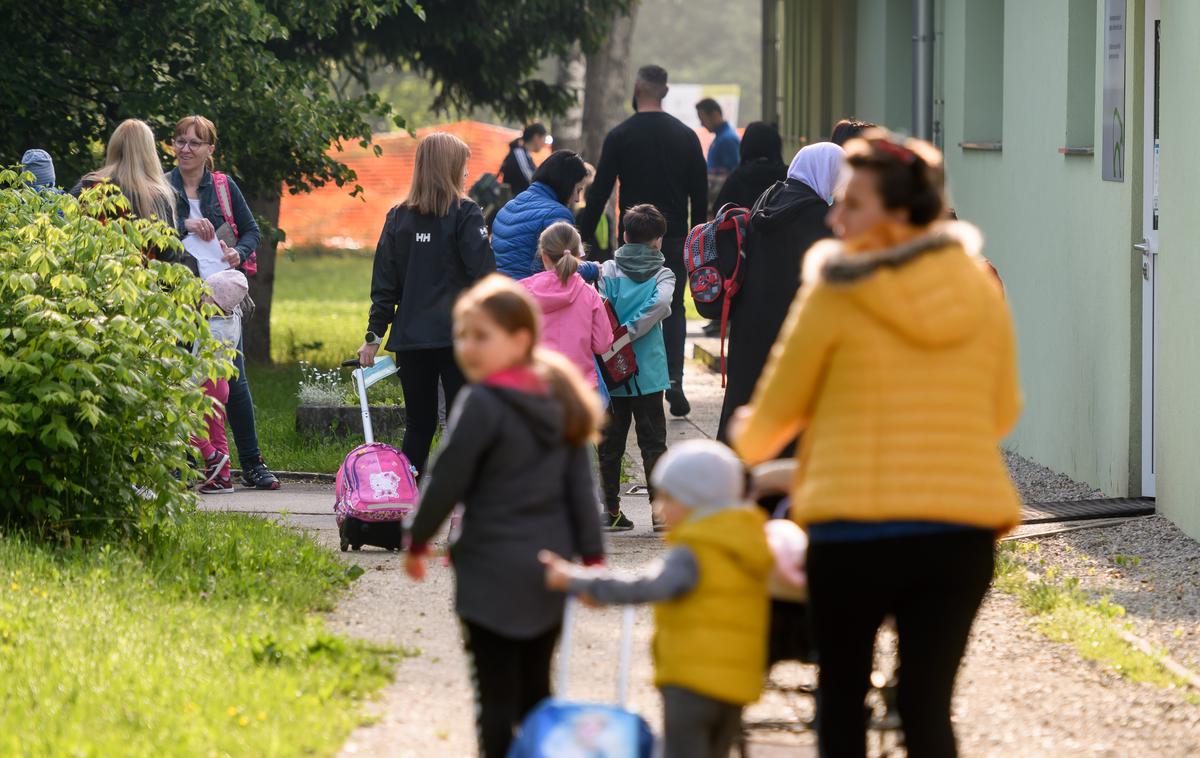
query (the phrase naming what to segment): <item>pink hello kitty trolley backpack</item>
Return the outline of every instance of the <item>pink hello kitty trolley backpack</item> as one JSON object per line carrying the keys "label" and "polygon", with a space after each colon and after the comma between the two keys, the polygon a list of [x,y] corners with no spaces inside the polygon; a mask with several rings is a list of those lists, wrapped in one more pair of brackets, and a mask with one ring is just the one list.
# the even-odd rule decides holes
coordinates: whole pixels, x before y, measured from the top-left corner
{"label": "pink hello kitty trolley backpack", "polygon": [[390,357],[376,359],[374,367],[364,369],[354,360],[344,362],[342,366],[356,366],[353,374],[359,394],[363,423],[365,442],[348,453],[336,476],[334,512],[339,528],[341,550],[359,550],[364,544],[392,550],[400,550],[402,545],[402,520],[417,506],[418,490],[413,467],[402,453],[391,446],[374,441],[366,390],[370,386],[395,374],[398,368]]}

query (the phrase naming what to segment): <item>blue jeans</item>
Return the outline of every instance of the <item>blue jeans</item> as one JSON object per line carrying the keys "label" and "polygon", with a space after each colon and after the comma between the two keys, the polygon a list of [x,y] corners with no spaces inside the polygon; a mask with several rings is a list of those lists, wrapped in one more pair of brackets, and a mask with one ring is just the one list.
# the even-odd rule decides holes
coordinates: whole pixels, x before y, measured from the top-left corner
{"label": "blue jeans", "polygon": [[226,405],[227,421],[232,430],[239,457],[240,467],[245,470],[256,464],[261,454],[257,435],[254,406],[245,370],[243,344],[239,339],[234,364],[237,374],[234,378],[229,380],[229,398]]}

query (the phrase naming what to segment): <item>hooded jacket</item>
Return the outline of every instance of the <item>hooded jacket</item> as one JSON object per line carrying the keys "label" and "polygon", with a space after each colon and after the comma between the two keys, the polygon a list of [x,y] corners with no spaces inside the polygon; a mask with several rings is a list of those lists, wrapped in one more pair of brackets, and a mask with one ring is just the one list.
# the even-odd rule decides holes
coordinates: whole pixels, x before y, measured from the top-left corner
{"label": "hooded jacket", "polygon": [[777,181],[783,181],[786,177],[788,167],[782,160],[782,140],[776,127],[763,122],[753,122],[745,128],[739,148],[739,163],[722,186],[712,205],[713,216],[725,205],[732,204],[738,207],[752,208],[760,196]]}
{"label": "hooded jacket", "polygon": [[832,240],[816,244],[805,259],[805,287],[793,306],[752,403],[752,417],[733,445],[750,466],[772,458],[789,441],[803,431],[793,492],[793,516],[801,525],[837,521],[925,521],[1006,530],[1019,522],[1019,502],[998,446],[1016,423],[1021,405],[1013,323],[1002,294],[979,256],[980,238],[976,228],[957,221],[919,230],[903,227],[881,227],[863,239],[846,244]]}
{"label": "hooded jacket", "polygon": [[558,352],[570,360],[593,387],[599,387],[594,355],[605,352],[612,344],[613,330],[602,300],[594,288],[586,284],[579,274],[572,275],[565,286],[554,271],[546,271],[521,280],[523,284],[538,303],[543,317],[541,345]]}
{"label": "hooded jacket", "polygon": [[689,593],[655,605],[656,631],[653,645],[657,686],[678,686],[727,703],[744,704],[755,701],[761,692],[767,661],[768,610],[767,580],[773,564],[765,535],[765,516],[758,508],[740,507],[723,509],[711,515],[693,516],[673,528],[666,538],[668,545],[685,547],[695,556],[699,581]]}
{"label": "hooded jacket", "polygon": [[829,205],[812,189],[798,180],[788,180],[775,183],[753,206],[745,244],[746,256],[742,289],[731,305],[727,361],[727,387],[718,430],[718,439],[726,440],[726,425],[734,410],[748,403],[800,285],[801,266],[807,250],[816,242],[831,235],[825,221]]}
{"label": "hooded jacket", "polygon": [[460,293],[496,268],[482,213],[473,201],[461,198],[445,216],[437,217],[419,213],[403,204],[396,206],[389,212],[375,252],[371,285],[371,305],[367,329],[379,336],[390,330],[386,345],[387,350],[394,352],[413,349],[445,348],[452,346],[452,308]]}
{"label": "hooded jacket", "polygon": [[610,390],[613,397],[641,396],[664,391],[670,387],[661,322],[671,313],[671,301],[676,283],[674,273],[664,266],[662,253],[643,244],[627,244],[618,249],[613,260],[605,262],[601,269],[600,292],[613,306],[618,322],[628,327],[638,366],[637,372],[626,385]]}
{"label": "hooded jacket", "polygon": [[450,550],[456,577],[456,610],[462,618],[509,637],[528,640],[561,624],[564,596],[546,590],[544,569],[537,559],[540,549],[594,561],[603,555],[602,536],[587,447],[569,447],[563,440],[563,408],[536,380],[517,372],[517,382],[503,381],[468,386],[457,397],[442,445],[423,484],[421,500],[410,527],[412,549],[419,553],[433,537],[456,504],[464,504],[461,536]]}
{"label": "hooded jacket", "polygon": [[534,182],[529,188],[509,201],[498,213],[492,225],[492,241],[497,271],[518,281],[543,270],[542,264],[538,255],[538,240],[542,232],[555,222],[562,221],[574,224],[574,215],[566,206],[559,202],[552,189],[542,182]]}

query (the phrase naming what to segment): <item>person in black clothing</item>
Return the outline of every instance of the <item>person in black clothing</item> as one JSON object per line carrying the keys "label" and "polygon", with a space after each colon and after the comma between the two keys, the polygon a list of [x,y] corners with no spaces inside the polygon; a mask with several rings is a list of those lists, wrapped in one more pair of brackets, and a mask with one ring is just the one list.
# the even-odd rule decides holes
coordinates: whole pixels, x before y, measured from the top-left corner
{"label": "person in black clothing", "polygon": [[[586,207],[578,218],[578,227],[589,245],[594,245],[594,231],[616,182],[620,179],[619,208],[622,218],[627,209],[640,204],[652,204],[665,216],[668,226],[661,248],[668,266],[680,284],[687,280],[683,254],[684,241],[691,225],[704,222],[707,215],[707,166],[698,135],[679,120],[662,110],[662,102],[667,93],[667,72],[659,66],[647,65],[638,70],[634,91],[635,113],[612,130],[604,140],[595,181],[588,192]],[[672,415],[686,416],[691,410],[682,386],[686,324],[683,285],[675,287],[670,314],[664,322],[664,335],[671,386],[665,393]]]}
{"label": "person in black clothing", "polygon": [[773,125],[763,122],[752,122],[745,129],[740,146],[740,163],[727,179],[712,206],[714,214],[725,205],[732,204],[738,207],[752,208],[760,196],[775,183],[786,179],[787,167],[782,158],[782,141],[778,131]]}
{"label": "person in black clothing", "polygon": [[727,427],[730,417],[738,407],[748,404],[778,335],[799,288],[803,257],[812,244],[831,235],[826,219],[844,159],[843,149],[829,142],[821,142],[802,148],[787,171],[787,178],[769,188],[753,206],[745,243],[746,257],[742,289],[731,305],[727,365],[727,387],[718,430],[718,440],[727,441]]}
{"label": "person in black clothing", "polygon": [[532,182],[536,167],[529,155],[543,149],[547,141],[547,129],[540,123],[532,123],[525,128],[521,137],[509,144],[510,150],[498,172],[501,181],[511,187],[511,196],[515,197],[526,190]]}
{"label": "person in black clothing", "polygon": [[424,472],[438,420],[438,386],[440,381],[449,407],[466,381],[453,356],[452,309],[460,293],[496,268],[480,207],[463,195],[469,146],[451,134],[436,132],[423,138],[416,152],[410,197],[389,212],[375,253],[371,287],[372,304],[364,343],[358,351],[362,366],[372,366],[386,332],[392,327],[385,348],[397,354],[408,417],[401,450],[420,474]]}
{"label": "person in black clothing", "polygon": [[834,126],[831,133],[830,141],[839,146],[844,146],[846,142],[859,136],[868,129],[877,127],[873,123],[862,121],[855,119],[840,119]]}
{"label": "person in black clothing", "polygon": [[429,546],[454,508],[462,504],[461,536],[450,547],[455,583],[455,609],[461,621],[475,695],[479,755],[485,758],[506,758],[516,729],[539,702],[550,695],[551,662],[564,611],[564,597],[547,589],[538,553],[548,549],[593,565],[603,561],[604,547],[589,460],[589,442],[600,423],[601,412],[596,394],[568,360],[555,352],[538,350],[541,317],[536,303],[521,285],[499,274],[490,276],[462,296],[455,307],[455,345],[460,365],[471,383],[456,400],[442,445],[422,488],[421,500],[408,529],[409,543],[405,572],[416,581],[425,578]]}

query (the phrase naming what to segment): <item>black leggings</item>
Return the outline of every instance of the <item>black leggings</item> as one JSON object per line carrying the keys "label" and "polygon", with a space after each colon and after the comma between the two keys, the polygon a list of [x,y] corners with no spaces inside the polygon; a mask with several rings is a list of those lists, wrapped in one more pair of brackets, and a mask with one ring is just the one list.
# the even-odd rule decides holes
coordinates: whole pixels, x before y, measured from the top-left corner
{"label": "black leggings", "polygon": [[464,640],[476,698],[477,728],[480,755],[484,758],[505,758],[516,729],[535,706],[550,695],[550,675],[552,656],[561,629],[556,627],[531,639],[513,639],[463,619]]}
{"label": "black leggings", "polygon": [[908,754],[925,758],[953,757],[957,754],[950,713],[954,682],[973,620],[992,577],[994,554],[993,534],[983,529],[860,542],[812,543],[807,558],[809,591],[819,669],[818,708],[818,737],[821,756],[843,758],[866,756],[864,700],[872,667],[875,633],[887,614],[895,616],[901,672],[897,698]]}
{"label": "black leggings", "polygon": [[685,238],[663,239],[661,246],[664,257],[664,265],[675,274],[676,284],[672,297],[671,313],[663,322],[663,336],[667,357],[669,379],[673,385],[682,386],[684,366],[687,325],[687,318],[685,306],[685,291],[688,287],[688,278],[684,256],[684,248]]}
{"label": "black leggings", "polygon": [[[637,441],[642,455],[645,480],[649,486],[652,470],[666,450],[666,426],[662,391],[647,395],[628,397],[615,396],[611,398],[609,423],[604,427],[598,453],[605,508],[611,514],[617,513],[620,508],[620,487],[621,467],[626,448],[629,428],[632,420],[635,427]],[[655,494],[651,488],[650,494],[652,502]]]}
{"label": "black leggings", "polygon": [[456,395],[465,383],[465,379],[454,358],[453,348],[442,348],[407,350],[397,354],[400,380],[403,388],[406,417],[406,424],[402,445],[402,451],[419,473],[424,473],[438,422],[438,386],[440,381],[445,393],[447,407],[452,406]]}

